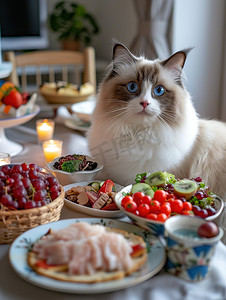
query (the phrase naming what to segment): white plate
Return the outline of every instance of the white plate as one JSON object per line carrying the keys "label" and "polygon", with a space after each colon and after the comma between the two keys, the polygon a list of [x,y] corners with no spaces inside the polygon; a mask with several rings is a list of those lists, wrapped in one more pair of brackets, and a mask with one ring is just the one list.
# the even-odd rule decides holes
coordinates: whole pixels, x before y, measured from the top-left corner
{"label": "white plate", "polygon": [[[37,286],[51,290],[69,293],[89,294],[110,292],[130,287],[138,284],[152,277],[163,268],[166,259],[165,250],[158,238],[138,227],[122,221],[106,219],[98,219],[94,218],[88,219],[73,219],[63,220],[39,226],[28,231],[19,236],[12,244],[9,251],[9,259],[12,267],[17,274],[25,280]],[[119,228],[131,232],[136,233],[144,237],[150,246],[150,251],[148,254],[148,260],[138,271],[123,279],[100,283],[95,283],[89,284],[65,282],[49,278],[38,274],[29,267],[27,263],[27,254],[31,245],[39,238],[43,235],[50,229],[57,230],[66,227],[75,222],[80,222],[80,221],[92,224],[102,224],[114,228]]]}
{"label": "white plate", "polygon": [[75,113],[85,113],[91,115],[93,112],[95,108],[96,104],[96,97],[92,95],[87,100],[87,101],[76,103],[71,106],[72,111]]}
{"label": "white plate", "polygon": [[[88,215],[103,218],[118,218],[124,215],[124,213],[120,210],[114,211],[100,210],[83,206],[79,204],[77,204],[69,200],[65,199],[64,202],[66,206],[77,212],[83,213]],[[85,186],[89,184],[91,182],[102,182],[98,180],[94,180],[87,182],[87,181],[75,183],[64,186],[64,188],[65,192],[73,187],[80,186]],[[117,193],[118,192],[124,187],[115,183],[115,187]]]}
{"label": "white plate", "polygon": [[65,126],[71,129],[77,130],[80,131],[85,132],[90,128],[91,124],[89,121],[84,121],[76,118],[70,117],[72,118],[67,118],[64,123]]}

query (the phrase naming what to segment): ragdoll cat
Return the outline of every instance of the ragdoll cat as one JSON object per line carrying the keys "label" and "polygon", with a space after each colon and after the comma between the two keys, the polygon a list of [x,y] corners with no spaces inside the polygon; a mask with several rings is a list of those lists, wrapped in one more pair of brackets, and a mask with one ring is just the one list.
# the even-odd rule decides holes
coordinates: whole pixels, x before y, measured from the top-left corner
{"label": "ragdoll cat", "polygon": [[88,134],[89,147],[90,153],[104,164],[104,178],[109,178],[123,185],[134,183],[136,174],[145,172],[166,171],[174,174],[179,178],[190,178],[198,176],[202,177],[212,190],[226,201],[226,124],[218,121],[199,119],[192,103],[191,99],[182,82],[183,68],[188,51],[180,51],[163,61],[157,59],[153,61],[148,60],[143,57],[135,57],[123,44],[115,44],[113,51],[113,61],[99,89],[97,105],[92,118],[92,126]]}

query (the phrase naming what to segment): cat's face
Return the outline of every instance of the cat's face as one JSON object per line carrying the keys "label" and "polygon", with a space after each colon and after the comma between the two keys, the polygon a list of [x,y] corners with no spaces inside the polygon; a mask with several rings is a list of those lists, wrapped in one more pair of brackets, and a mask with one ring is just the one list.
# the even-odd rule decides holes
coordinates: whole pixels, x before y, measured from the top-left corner
{"label": "cat's face", "polygon": [[184,99],[187,95],[181,83],[181,72],[186,56],[185,52],[179,52],[162,63],[160,60],[150,61],[141,57],[136,57],[131,54],[127,48],[120,44],[117,44],[114,49],[112,68],[100,87],[100,98],[102,102],[104,112],[108,118],[111,118],[120,122],[129,124],[143,124],[143,125],[160,122],[162,124],[167,124],[172,127],[180,123],[183,117],[184,105]]}

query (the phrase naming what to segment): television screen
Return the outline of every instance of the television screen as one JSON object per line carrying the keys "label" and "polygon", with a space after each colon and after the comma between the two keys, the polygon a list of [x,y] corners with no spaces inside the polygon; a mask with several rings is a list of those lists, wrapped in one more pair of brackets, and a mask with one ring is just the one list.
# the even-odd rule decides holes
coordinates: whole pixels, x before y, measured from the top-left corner
{"label": "television screen", "polygon": [[1,0],[0,5],[0,20],[1,32],[2,50],[20,50],[39,49],[48,47],[47,26],[47,15],[46,0],[22,0],[18,1],[12,0]]}

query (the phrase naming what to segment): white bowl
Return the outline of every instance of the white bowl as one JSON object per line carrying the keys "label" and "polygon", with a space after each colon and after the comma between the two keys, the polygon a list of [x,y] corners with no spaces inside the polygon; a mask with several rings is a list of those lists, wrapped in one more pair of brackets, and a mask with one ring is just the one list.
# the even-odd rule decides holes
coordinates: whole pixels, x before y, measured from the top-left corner
{"label": "white bowl", "polygon": [[98,163],[97,167],[93,170],[81,171],[73,172],[71,173],[60,170],[57,169],[53,166],[55,162],[59,160],[60,157],[56,158],[51,162],[47,164],[47,168],[51,171],[58,180],[59,181],[61,185],[66,185],[77,182],[89,181],[93,181],[97,176],[98,173],[103,169],[103,165],[102,165],[95,159],[91,157],[86,155],[87,160],[90,161],[94,161]]}
{"label": "white bowl", "polygon": [[[164,231],[164,222],[163,222],[152,220],[138,216],[132,213],[127,211],[121,206],[121,202],[124,197],[125,194],[130,193],[132,188],[132,183],[131,185],[124,187],[121,191],[116,194],[115,198],[115,202],[119,209],[123,211],[135,224],[145,229],[158,236],[159,235],[163,235]],[[214,221],[221,213],[223,209],[224,205],[224,203],[222,199],[216,196],[214,196],[214,200],[217,211],[214,215],[206,217],[205,220],[210,221]]]}

